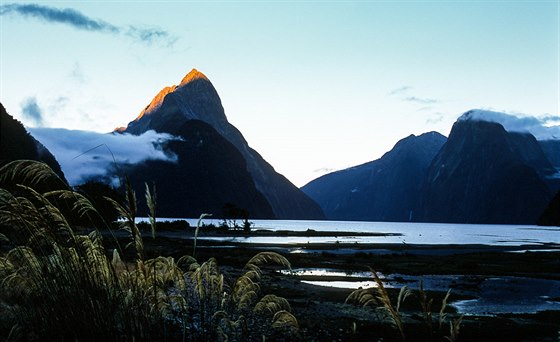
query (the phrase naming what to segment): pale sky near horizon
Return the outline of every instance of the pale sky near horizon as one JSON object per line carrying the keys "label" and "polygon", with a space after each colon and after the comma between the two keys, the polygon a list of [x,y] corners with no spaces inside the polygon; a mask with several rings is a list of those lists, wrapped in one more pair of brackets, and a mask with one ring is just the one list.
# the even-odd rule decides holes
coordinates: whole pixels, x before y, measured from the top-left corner
{"label": "pale sky near horizon", "polygon": [[230,122],[242,132],[249,144],[281,173],[299,187],[330,170],[342,169],[378,158],[403,137],[434,130],[447,135],[456,118],[470,109],[481,108],[540,117],[559,116],[559,1],[130,1],[59,1],[15,2],[0,0],[0,100],[9,113],[30,127],[56,127],[107,132],[134,119],[163,87],[178,83],[193,67],[205,73],[217,89]]}

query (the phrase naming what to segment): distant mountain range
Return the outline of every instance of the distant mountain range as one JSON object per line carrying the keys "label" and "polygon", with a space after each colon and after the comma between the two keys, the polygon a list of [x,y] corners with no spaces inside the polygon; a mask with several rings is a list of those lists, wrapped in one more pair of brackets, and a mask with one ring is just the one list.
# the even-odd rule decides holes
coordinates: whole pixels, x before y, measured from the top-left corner
{"label": "distant mountain range", "polygon": [[[218,218],[234,211],[253,218],[349,220],[518,224],[560,224],[560,139],[554,136],[536,135],[513,129],[505,123],[508,119],[507,114],[477,110],[466,112],[455,123],[448,138],[434,132],[404,138],[379,159],[319,177],[299,189],[278,173],[247,143],[243,136],[227,119],[217,91],[205,75],[193,68],[178,85],[162,89],[134,121],[110,134],[142,135],[152,130],[173,137],[152,142],[154,149],[164,154],[165,158],[124,159],[120,166],[110,165],[102,178],[109,183],[126,174],[137,194],[143,194],[146,182],[157,186],[158,217],[196,217],[202,213],[214,213]],[[0,105],[0,166],[14,159],[33,159],[45,162],[64,179],[64,175],[55,157]],[[130,163],[125,160],[144,160]],[[144,196],[137,195],[141,203]]]}
{"label": "distant mountain range", "polygon": [[178,162],[148,162],[127,167],[126,172],[137,189],[143,189],[143,182],[153,182],[157,184],[161,207],[159,211],[162,216],[197,216],[202,212],[212,212],[219,216],[225,206],[233,206],[247,211],[252,218],[302,219],[321,219],[325,217],[318,205],[283,176],[279,174],[255,150],[251,149],[243,136],[227,119],[217,91],[207,77],[194,68],[182,80],[179,85],[167,87],[160,91],[134,121],[130,122],[126,128],[118,128],[117,132],[134,134],[138,135],[150,130],[172,134],[181,137],[181,141],[170,142],[166,147],[166,151],[177,154]]}
{"label": "distant mountain range", "polygon": [[305,185],[302,190],[320,204],[328,219],[395,221],[478,223],[536,223],[559,188],[557,175],[560,146],[558,140],[538,141],[531,134],[506,131],[500,124],[479,119],[481,111],[468,111],[455,123],[448,139],[436,133],[427,133],[417,137],[411,136],[399,141],[394,148],[378,160],[323,176]]}

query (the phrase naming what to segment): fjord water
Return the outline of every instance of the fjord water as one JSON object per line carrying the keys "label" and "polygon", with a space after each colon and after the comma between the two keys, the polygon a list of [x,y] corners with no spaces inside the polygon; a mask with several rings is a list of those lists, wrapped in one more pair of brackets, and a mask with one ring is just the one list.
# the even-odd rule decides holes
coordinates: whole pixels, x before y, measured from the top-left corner
{"label": "fjord water", "polygon": [[[510,246],[555,244],[560,245],[560,227],[548,227],[525,225],[499,225],[428,223],[390,222],[327,221],[276,220],[253,220],[252,230],[263,229],[274,231],[294,231],[303,232],[309,230],[313,230],[321,232],[361,232],[391,234],[383,236],[293,237],[254,236],[225,238],[229,241],[248,243],[286,244],[303,243],[371,243],[389,244],[396,243],[430,245],[475,245]],[[221,220],[204,220],[208,223],[219,224]],[[191,225],[195,225],[197,220],[187,219]]]}

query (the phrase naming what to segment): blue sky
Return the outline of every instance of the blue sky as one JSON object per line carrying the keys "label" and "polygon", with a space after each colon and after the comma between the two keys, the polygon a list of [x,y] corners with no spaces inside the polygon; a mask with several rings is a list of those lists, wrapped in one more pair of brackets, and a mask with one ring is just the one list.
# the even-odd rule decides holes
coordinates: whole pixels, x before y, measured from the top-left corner
{"label": "blue sky", "polygon": [[[196,67],[208,76],[220,95],[228,118],[244,135],[250,144],[281,173],[300,186],[329,170],[340,169],[378,158],[404,136],[435,130],[447,135],[454,121],[468,109],[481,108],[540,117],[559,115],[559,6],[557,1],[231,1],[182,2],[178,1],[104,1],[100,2],[72,1],[10,2],[2,0],[0,4],[0,99],[9,112],[27,125],[107,132],[134,119],[162,87],[178,83],[187,72]],[[38,6],[22,8],[22,4]]]}

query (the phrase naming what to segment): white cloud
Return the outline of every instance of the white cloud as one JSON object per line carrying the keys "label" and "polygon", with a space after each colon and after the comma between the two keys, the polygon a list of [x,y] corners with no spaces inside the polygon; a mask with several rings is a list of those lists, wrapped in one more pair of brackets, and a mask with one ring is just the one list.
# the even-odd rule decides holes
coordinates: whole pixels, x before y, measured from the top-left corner
{"label": "white cloud", "polygon": [[117,165],[126,164],[137,164],[147,160],[163,160],[175,162],[178,157],[174,154],[166,152],[161,147],[167,141],[181,139],[168,134],[148,131],[139,136],[127,134],[115,134],[111,133],[105,134],[89,131],[71,130],[59,128],[28,128],[32,135],[50,150],[59,162],[66,177],[71,185],[77,185],[90,178],[106,176],[108,171]]}
{"label": "white cloud", "polygon": [[501,124],[507,131],[512,132],[530,133],[538,140],[560,140],[560,117],[550,115],[541,117],[529,116],[521,116],[486,110],[472,110],[463,114],[458,120],[472,120],[493,122]]}

